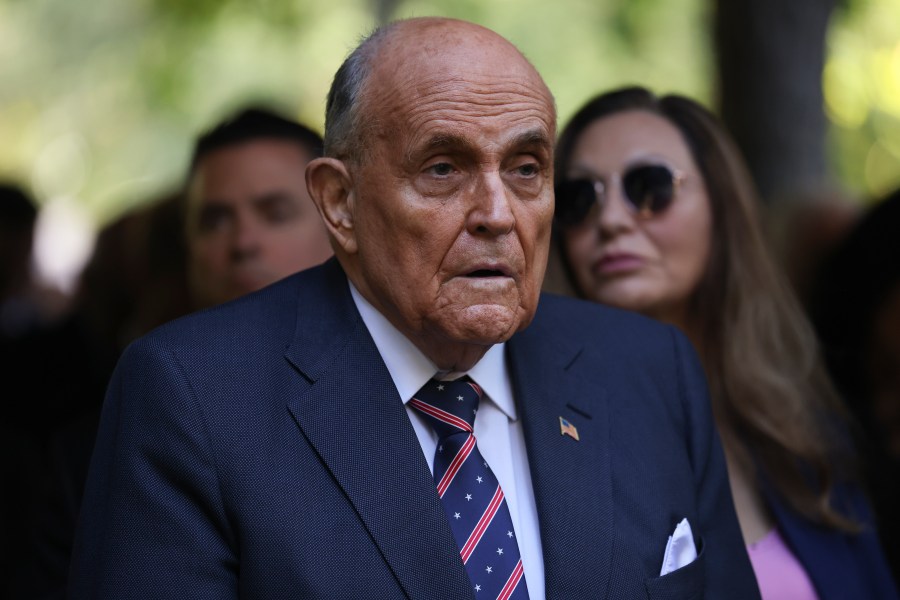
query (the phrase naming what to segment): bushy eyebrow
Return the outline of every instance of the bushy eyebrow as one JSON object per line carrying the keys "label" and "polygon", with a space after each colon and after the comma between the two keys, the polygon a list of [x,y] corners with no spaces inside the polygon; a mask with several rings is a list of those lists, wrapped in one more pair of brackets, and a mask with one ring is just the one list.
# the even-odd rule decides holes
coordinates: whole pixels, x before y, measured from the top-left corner
{"label": "bushy eyebrow", "polygon": [[[436,151],[463,150],[475,151],[476,149],[466,138],[452,133],[440,133],[427,140],[419,150],[425,153],[431,153]],[[554,144],[542,129],[533,129],[521,133],[516,136],[505,146],[509,149],[536,146],[549,151]]]}
{"label": "bushy eyebrow", "polygon": [[552,148],[553,142],[543,130],[538,129],[534,129],[522,133],[514,138],[510,144],[510,147],[535,146],[539,146],[548,149]]}
{"label": "bushy eyebrow", "polygon": [[286,190],[274,190],[255,197],[251,200],[254,206],[271,206],[279,204],[292,203],[294,199],[294,196]]}
{"label": "bushy eyebrow", "polygon": [[462,137],[454,134],[441,133],[432,137],[421,147],[427,153],[439,150],[448,150],[455,149],[459,150],[466,149],[471,149],[471,144]]}

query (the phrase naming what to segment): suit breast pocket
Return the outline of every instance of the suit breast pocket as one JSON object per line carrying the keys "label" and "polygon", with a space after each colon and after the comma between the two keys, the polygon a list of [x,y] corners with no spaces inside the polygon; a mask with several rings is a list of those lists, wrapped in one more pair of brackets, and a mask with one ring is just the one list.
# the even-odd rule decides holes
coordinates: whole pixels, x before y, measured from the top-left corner
{"label": "suit breast pocket", "polygon": [[705,551],[703,538],[696,538],[699,548],[697,558],[689,564],[663,576],[652,578],[648,578],[645,582],[649,600],[701,600],[704,596],[705,566]]}

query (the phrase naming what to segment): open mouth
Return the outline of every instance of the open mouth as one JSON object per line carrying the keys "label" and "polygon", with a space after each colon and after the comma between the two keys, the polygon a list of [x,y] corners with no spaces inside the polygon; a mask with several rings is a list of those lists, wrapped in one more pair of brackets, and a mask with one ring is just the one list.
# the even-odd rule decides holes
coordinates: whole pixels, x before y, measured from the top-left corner
{"label": "open mouth", "polygon": [[467,274],[466,277],[481,278],[500,277],[504,277],[507,275],[500,270],[484,269],[479,269],[474,271]]}

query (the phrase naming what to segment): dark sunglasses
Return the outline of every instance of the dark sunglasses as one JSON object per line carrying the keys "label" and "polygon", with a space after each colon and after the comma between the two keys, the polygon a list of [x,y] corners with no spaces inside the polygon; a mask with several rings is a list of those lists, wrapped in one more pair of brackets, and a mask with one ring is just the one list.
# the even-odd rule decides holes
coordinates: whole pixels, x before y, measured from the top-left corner
{"label": "dark sunglasses", "polygon": [[[664,165],[642,165],[628,169],[621,178],[621,183],[624,197],[632,211],[638,218],[644,219],[653,217],[665,211],[673,201],[677,189],[684,178],[682,174]],[[574,226],[582,222],[596,202],[603,207],[607,185],[602,181],[585,178],[564,180],[555,186],[555,218],[558,224],[564,227]]]}

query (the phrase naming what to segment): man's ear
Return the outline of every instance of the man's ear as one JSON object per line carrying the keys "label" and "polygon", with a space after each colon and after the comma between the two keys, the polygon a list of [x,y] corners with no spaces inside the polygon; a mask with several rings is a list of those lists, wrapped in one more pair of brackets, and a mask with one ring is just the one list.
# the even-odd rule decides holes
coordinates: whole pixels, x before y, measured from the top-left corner
{"label": "man's ear", "polygon": [[357,251],[353,216],[353,195],[350,175],[344,162],[333,158],[323,157],[314,159],[306,167],[305,175],[308,190],[333,240],[349,255]]}

